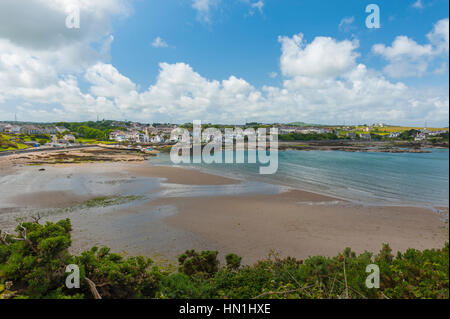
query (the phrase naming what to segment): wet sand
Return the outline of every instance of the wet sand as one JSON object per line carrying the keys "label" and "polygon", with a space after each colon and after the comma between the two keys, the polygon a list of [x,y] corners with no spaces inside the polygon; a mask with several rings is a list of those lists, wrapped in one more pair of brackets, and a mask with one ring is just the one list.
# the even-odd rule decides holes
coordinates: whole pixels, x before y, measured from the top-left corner
{"label": "wet sand", "polygon": [[[222,258],[227,253],[234,252],[244,257],[243,262],[249,264],[266,257],[273,250],[284,256],[288,255],[302,259],[312,255],[333,256],[348,246],[359,253],[365,250],[376,252],[380,250],[382,243],[390,243],[394,251],[410,248],[441,248],[448,239],[448,225],[437,212],[423,208],[360,206],[330,197],[298,190],[284,192],[253,194],[246,188],[256,187],[245,182],[204,173],[197,170],[176,167],[152,166],[148,163],[97,163],[64,165],[24,166],[0,170],[0,228],[10,229],[15,226],[17,217],[29,217],[38,212],[43,212],[43,220],[56,221],[63,218],[71,218],[73,226],[73,239],[72,252],[78,253],[95,245],[111,247],[113,251],[133,255],[161,256],[172,260],[187,249],[210,249],[219,250]],[[145,195],[144,199],[110,207],[97,207],[86,209],[63,210],[80,204],[90,198],[102,196],[131,195]],[[229,190],[237,190],[231,196]]]}
{"label": "wet sand", "polygon": [[166,183],[170,183],[184,185],[230,185],[239,183],[238,180],[228,178],[204,173],[198,170],[178,167],[158,166],[144,166],[139,164],[137,165],[129,165],[126,170],[131,174],[142,177],[155,177],[164,179]]}
{"label": "wet sand", "polygon": [[[360,253],[364,251],[379,252],[383,243],[389,243],[394,251],[404,251],[409,248],[424,249],[442,247],[448,238],[448,231],[437,214],[424,208],[402,207],[368,207],[358,206],[348,203],[335,203],[304,192],[296,192],[292,194],[286,194],[266,196],[209,198],[208,201],[199,201],[194,198],[170,200],[180,212],[164,219],[166,223],[179,229],[191,232],[203,238],[207,241],[216,242],[228,252],[234,252],[242,256],[245,263],[252,263],[265,256],[272,250],[283,256],[292,256],[302,259],[315,255],[334,256],[348,246]],[[166,200],[160,199],[161,204],[165,204]]]}
{"label": "wet sand", "polygon": [[78,204],[86,201],[92,198],[92,196],[84,195],[86,196],[79,195],[73,192],[67,191],[45,191],[39,192],[28,193],[12,196],[9,201],[16,206],[24,207],[37,208],[60,208],[74,206]]}

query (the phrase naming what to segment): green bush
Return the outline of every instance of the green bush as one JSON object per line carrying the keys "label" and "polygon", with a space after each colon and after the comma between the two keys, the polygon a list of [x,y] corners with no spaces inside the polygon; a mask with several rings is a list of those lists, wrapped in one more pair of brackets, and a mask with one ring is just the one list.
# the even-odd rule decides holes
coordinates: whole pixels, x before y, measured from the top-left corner
{"label": "green bush", "polygon": [[229,254],[225,257],[227,265],[227,266],[229,269],[236,270],[240,267],[241,263],[242,257],[239,256],[235,254]]}
{"label": "green bush", "polygon": [[[288,257],[283,259],[273,254],[251,266],[241,266],[241,257],[234,254],[225,255],[226,265],[220,268],[217,251],[187,251],[179,257],[179,272],[171,273],[155,266],[151,259],[143,257],[125,257],[110,252],[109,248],[93,248],[84,252],[79,257],[69,254],[71,225],[69,220],[63,220],[56,223],[21,223],[16,229],[16,234],[0,233],[0,298],[94,298],[95,292],[103,298],[305,298],[309,299],[324,298],[449,298],[449,247],[448,243],[441,249],[418,250],[410,249],[394,256],[389,245],[385,244],[377,255],[367,252],[358,255],[348,248],[334,257],[314,256],[303,261]],[[67,274],[65,270],[68,264],[77,264],[80,269],[80,289],[66,289],[65,282]],[[366,287],[366,266],[376,264],[380,270],[380,289],[370,289]],[[89,282],[95,285],[94,292]]]}
{"label": "green bush", "polygon": [[199,253],[194,250],[188,250],[178,258],[180,264],[179,271],[189,276],[192,276],[199,273],[210,276],[217,272],[219,268],[219,261],[217,260],[218,252],[216,251],[204,251]]}

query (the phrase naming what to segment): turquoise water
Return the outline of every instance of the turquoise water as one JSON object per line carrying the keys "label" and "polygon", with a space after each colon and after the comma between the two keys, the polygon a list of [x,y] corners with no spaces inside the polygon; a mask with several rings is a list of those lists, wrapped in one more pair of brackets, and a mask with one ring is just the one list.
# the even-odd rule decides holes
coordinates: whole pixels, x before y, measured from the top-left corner
{"label": "turquoise water", "polygon": [[[329,151],[287,151],[279,153],[279,168],[277,173],[273,175],[259,175],[259,164],[181,164],[197,167],[217,174],[273,184],[279,184],[301,189],[335,196],[345,199],[362,202],[367,204],[448,206],[449,200],[449,150],[433,149],[431,153],[376,153]],[[169,155],[161,155],[150,162],[162,164],[170,164]]]}

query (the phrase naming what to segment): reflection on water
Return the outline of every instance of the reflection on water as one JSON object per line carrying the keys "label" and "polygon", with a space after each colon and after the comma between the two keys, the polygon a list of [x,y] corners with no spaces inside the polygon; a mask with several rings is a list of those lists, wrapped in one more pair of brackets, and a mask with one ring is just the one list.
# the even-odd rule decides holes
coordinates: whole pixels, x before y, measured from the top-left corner
{"label": "reflection on water", "polygon": [[288,188],[278,185],[256,182],[242,182],[242,183],[230,185],[215,185],[212,187],[208,185],[188,185],[166,184],[162,184],[163,188],[159,194],[163,197],[198,197],[221,196],[229,196],[250,195],[263,194],[268,195],[273,194],[277,194],[286,190]]}
{"label": "reflection on water", "polygon": [[[404,204],[448,206],[449,182],[449,150],[433,149],[431,153],[374,153],[330,151],[291,151],[279,152],[279,169],[275,175],[258,175],[260,164],[179,164],[197,167],[221,175],[253,181],[278,184],[363,202],[377,204],[400,205]],[[170,159],[167,154],[161,154],[157,157],[150,159],[151,163],[166,165],[171,165]]]}

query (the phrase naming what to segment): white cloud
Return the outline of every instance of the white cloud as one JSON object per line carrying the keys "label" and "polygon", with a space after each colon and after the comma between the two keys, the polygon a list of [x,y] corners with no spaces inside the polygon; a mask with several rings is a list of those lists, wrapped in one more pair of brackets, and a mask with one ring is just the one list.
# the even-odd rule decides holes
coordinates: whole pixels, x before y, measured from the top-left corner
{"label": "white cloud", "polygon": [[374,45],[372,49],[374,53],[381,55],[390,62],[384,69],[385,73],[392,77],[422,76],[427,71],[429,60],[433,54],[433,49],[431,45],[419,45],[413,40],[405,36],[398,36],[394,41],[390,47],[386,47],[385,45],[381,44]]}
{"label": "white cloud", "polygon": [[354,23],[355,19],[353,16],[351,17],[347,17],[343,18],[339,24],[339,30],[346,32],[347,32],[351,29],[351,25]]}
{"label": "white cloud", "polygon": [[[112,15],[126,16],[130,11],[127,0],[101,0],[97,1],[79,0],[1,0],[0,5],[0,89],[3,101],[0,107],[0,117],[9,112],[14,105],[10,101],[25,101],[21,105],[33,104],[26,112],[26,116],[42,119],[45,113],[50,119],[59,116],[66,118],[72,116],[76,118],[82,113],[86,116],[105,105],[113,105],[102,97],[95,97],[89,94],[83,94],[79,88],[77,77],[99,61],[109,60],[109,48],[113,38],[111,34],[110,19]],[[81,29],[68,29],[65,24],[65,17],[75,5],[80,9]]]}
{"label": "white cloud", "polygon": [[303,34],[299,33],[291,38],[287,37],[279,37],[279,41],[282,45],[281,70],[284,76],[306,76],[316,78],[322,78],[337,77],[354,66],[356,59],[359,55],[355,50],[359,45],[357,41],[350,41],[346,40],[339,42],[332,38],[328,37],[316,37],[310,44],[306,45]]}
{"label": "white cloud", "polygon": [[385,73],[394,78],[417,76],[423,76],[435,62],[444,59],[448,60],[449,44],[449,22],[448,18],[437,22],[433,29],[427,36],[430,43],[422,45],[405,36],[398,36],[389,47],[383,44],[377,44],[372,47],[372,51],[376,54],[380,55],[386,59],[389,63],[384,69]]}
{"label": "white cloud", "polygon": [[132,91],[136,90],[136,85],[128,78],[122,75],[110,64],[98,63],[87,70],[85,75],[85,79],[93,85],[90,88],[90,90],[93,95],[107,97],[119,97],[127,94]]}
{"label": "white cloud", "polygon": [[[242,122],[242,118],[250,118],[261,121],[277,121],[284,122],[296,119],[333,123],[352,122],[371,122],[374,118],[395,123],[412,123],[426,119],[431,123],[439,116],[443,118],[448,114],[448,93],[442,92],[412,90],[401,83],[392,83],[377,72],[355,61],[357,52],[346,52],[351,62],[348,67],[342,68],[338,77],[335,73],[318,77],[311,73],[302,71],[284,74],[284,81],[281,87],[264,86],[260,91],[243,79],[232,76],[222,81],[206,79],[185,63],[168,64],[160,63],[160,72],[156,83],[143,92],[138,93],[128,79],[121,77],[113,67],[105,65],[98,66],[99,70],[96,74],[106,79],[95,79],[95,87],[104,84],[105,94],[122,113],[133,115],[137,119],[155,119],[184,122],[196,119],[213,122]],[[301,55],[281,62],[287,69],[292,62],[292,70],[306,62],[300,60],[310,61],[310,56]],[[311,43],[303,43],[304,48],[299,50],[305,50],[323,40],[315,38]],[[293,50],[288,46],[282,46],[282,60],[287,50]],[[342,43],[332,39],[326,39],[338,47]],[[116,91],[121,93],[113,97],[106,92]],[[284,41],[296,41],[296,36],[291,38],[285,37]],[[330,56],[334,56],[334,52],[326,51]],[[102,92],[99,86],[95,92]],[[328,59],[323,52],[322,58]],[[351,51],[357,50],[354,45]]]}
{"label": "white cloud", "polygon": [[202,22],[209,23],[211,22],[211,11],[215,6],[216,8],[221,0],[192,0],[192,8],[194,8],[197,12],[197,19]]}
{"label": "white cloud", "polygon": [[420,9],[424,8],[424,6],[422,2],[422,0],[418,0],[416,1],[411,5],[415,8]]}
{"label": "white cloud", "polygon": [[[85,1],[78,2],[83,5],[81,14],[91,12],[93,21],[81,20],[81,34],[73,35],[61,29],[61,37],[55,37],[50,30],[55,26],[51,18],[45,26],[45,19],[38,20],[44,24],[31,31],[34,26],[25,19],[20,31],[11,28],[10,20],[0,20],[0,118],[10,118],[16,110],[24,120],[54,121],[95,119],[98,113],[104,118],[137,120],[146,122],[157,121],[184,122],[196,119],[212,122],[238,123],[246,118],[261,121],[290,122],[295,119],[322,123],[369,122],[375,118],[386,122],[409,124],[448,120],[448,89],[425,90],[411,89],[401,83],[392,82],[375,70],[370,69],[359,62],[358,41],[341,41],[328,37],[317,37],[307,43],[302,34],[279,37],[281,45],[280,68],[281,85],[256,88],[244,79],[231,75],[225,80],[208,79],[195,71],[190,65],[183,63],[161,63],[159,74],[154,84],[143,90],[108,61],[109,47],[113,40],[109,26],[109,14],[127,14],[122,1]],[[448,52],[448,34],[445,30],[446,21],[437,23],[428,36],[431,44],[421,45],[407,38],[376,49],[385,57],[393,60],[400,56],[421,60],[429,55],[429,45],[433,54]],[[32,10],[24,15],[30,15],[34,12],[54,12],[64,26],[64,9],[61,4],[70,2],[59,0],[29,0]],[[199,2],[198,10],[210,11],[210,1]],[[43,37],[33,38],[26,35],[27,30]],[[94,50],[90,47],[92,43],[100,43],[100,49]],[[104,21],[107,26],[100,26]]]}
{"label": "white cloud", "polygon": [[250,4],[250,5],[252,9],[255,9],[259,11],[259,13],[263,14],[263,12],[264,2],[261,0],[258,1]]}
{"label": "white cloud", "polygon": [[449,54],[449,18],[447,18],[439,21],[434,25],[433,29],[427,36],[431,43],[435,46],[437,54],[445,53]]}
{"label": "white cloud", "polygon": [[[126,0],[98,0],[94,1],[82,0],[2,0],[0,3],[0,38],[8,38],[15,44],[22,47],[30,49],[46,50],[50,48],[54,50],[75,42],[79,42],[84,43],[98,40],[99,37],[110,33],[111,29],[109,19],[111,15],[127,15],[130,11]],[[65,24],[66,17],[75,6],[80,9],[81,29],[68,29]]]}
{"label": "white cloud", "polygon": [[167,42],[164,41],[161,37],[157,37],[152,43],[152,46],[156,48],[167,48],[168,46]]}

